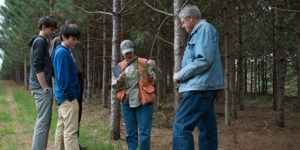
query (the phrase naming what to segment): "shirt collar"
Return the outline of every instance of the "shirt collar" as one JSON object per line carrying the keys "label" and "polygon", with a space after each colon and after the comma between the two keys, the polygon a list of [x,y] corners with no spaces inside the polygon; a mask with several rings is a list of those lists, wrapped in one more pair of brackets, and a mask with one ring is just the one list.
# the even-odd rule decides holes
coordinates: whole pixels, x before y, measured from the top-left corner
{"label": "shirt collar", "polygon": [[198,29],[200,25],[207,22],[205,19],[201,19],[195,26],[192,31],[191,34],[191,35],[195,33]]}

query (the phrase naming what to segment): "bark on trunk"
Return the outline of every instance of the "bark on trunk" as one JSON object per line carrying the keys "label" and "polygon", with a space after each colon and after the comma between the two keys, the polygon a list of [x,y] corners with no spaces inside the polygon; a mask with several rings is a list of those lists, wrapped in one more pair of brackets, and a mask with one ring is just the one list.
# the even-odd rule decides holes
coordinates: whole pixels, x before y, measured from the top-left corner
{"label": "bark on trunk", "polygon": [[[274,43],[273,50],[273,86],[272,84],[273,88],[273,107],[272,107],[275,112],[277,109],[277,91],[276,87],[277,83],[277,70],[278,68],[277,61],[278,63],[277,58],[278,53],[277,55],[276,45]],[[274,23],[273,28],[273,40],[276,44],[276,37],[275,32],[276,34],[275,21],[276,23],[275,13],[273,9],[272,14],[272,22]]]}
{"label": "bark on trunk", "polygon": [[236,72],[235,61],[234,54],[231,54],[231,76],[230,74],[231,81],[230,79],[231,85],[231,92],[232,108],[232,117],[233,119],[237,119],[237,115],[236,102],[236,80],[235,75],[236,77]]}
{"label": "bark on trunk", "polygon": [[[112,57],[111,64],[112,66],[117,65],[120,59],[120,43],[121,23],[121,16],[116,12],[119,12],[120,8],[120,0],[113,0],[113,28],[112,47]],[[117,98],[116,93],[117,91],[115,89],[111,88],[111,114],[110,131],[110,135],[111,139],[116,140],[120,139],[120,115],[121,117],[120,110],[120,103],[118,99]],[[113,75],[113,73],[111,73],[111,78]]]}
{"label": "bark on trunk", "polygon": [[257,95],[257,90],[258,76],[258,60],[256,57],[255,60],[253,67],[254,65],[253,70],[254,68],[254,85],[253,83],[254,89],[254,95],[256,99]]}
{"label": "bark on trunk", "polygon": [[244,61],[244,94],[247,94],[247,84],[248,86],[247,81],[248,77],[247,79],[248,69],[248,63],[247,65],[248,61],[246,58]]}
{"label": "bark on trunk", "polygon": [[89,21],[87,21],[87,65],[86,63],[87,71],[87,94],[86,98],[89,103],[90,98],[91,86],[91,80],[90,71],[91,73],[90,68],[90,48],[91,48],[90,44],[90,40],[89,25]]}
{"label": "bark on trunk", "polygon": [[[175,73],[179,72],[181,68],[181,63],[184,49],[184,45],[185,35],[184,31],[181,27],[181,24],[180,19],[178,16],[179,13],[181,8],[184,3],[184,0],[175,0],[173,1],[174,13],[174,71],[173,69],[174,73]],[[174,112],[176,113],[179,107],[180,101],[179,88],[179,84],[175,83],[174,82],[173,88],[174,98],[173,96],[174,102]]]}
{"label": "bark on trunk", "polygon": [[230,51],[232,47],[232,32],[231,28],[232,22],[232,16],[230,11],[231,9],[230,7],[231,5],[229,0],[223,0],[223,6],[224,4],[223,13],[224,27],[225,33],[224,37],[225,39],[225,43],[224,47],[225,51],[225,81],[224,79],[225,87],[225,125],[230,125],[230,113],[229,109],[230,97],[230,74],[231,62],[230,57],[231,59]]}
{"label": "bark on trunk", "polygon": [[250,66],[251,70],[250,75],[250,92],[252,95],[253,91],[253,78],[254,70],[253,67],[254,69],[253,65],[254,65],[252,61],[251,63],[251,60],[254,60],[251,58],[250,62]]}
{"label": "bark on trunk", "polygon": [[27,78],[28,78],[27,75],[27,63],[26,54],[24,57],[24,90],[27,90],[28,89],[28,85]]}
{"label": "bark on trunk", "polygon": [[[297,26],[296,30],[297,34],[298,48],[298,108],[297,108],[299,112],[300,108],[300,13],[296,13],[296,28]],[[298,0],[297,8],[300,8],[300,3]]]}
{"label": "bark on trunk", "polygon": [[[284,20],[284,12],[282,11],[277,11],[276,26],[276,34],[278,57],[278,73],[277,71],[278,76],[277,92],[278,103],[277,110],[277,123],[279,127],[284,127],[284,118],[285,120],[284,111],[284,101],[285,91],[284,87],[285,83],[285,58],[286,60],[284,49],[284,26],[283,28]],[[277,4],[278,8],[284,8],[285,4],[285,1],[283,0],[277,0]]]}
{"label": "bark on trunk", "polygon": [[[106,29],[107,31],[106,24],[106,15],[103,15],[103,44],[102,42],[103,48],[103,57],[102,59],[103,63],[102,80],[102,105],[103,107],[107,107],[107,103],[108,95],[107,96],[108,90],[108,75],[107,71],[108,73],[107,66],[107,34]],[[103,10],[106,11],[106,9]]]}
{"label": "bark on trunk", "polygon": [[54,16],[53,10],[54,2],[56,0],[50,0],[48,1],[49,3],[48,2],[49,8],[49,16],[52,16],[50,17]]}
{"label": "bark on trunk", "polygon": [[[244,87],[243,82],[244,84],[243,77],[244,77],[243,70],[243,57],[242,53],[243,47],[243,30],[242,13],[242,9],[240,6],[238,12],[239,16],[238,33],[239,44],[238,53],[238,70],[237,68],[238,76],[238,86],[237,90],[238,97],[237,95],[238,100],[236,101],[238,101],[240,105],[239,109],[242,110],[244,110],[244,104],[243,95],[244,91],[243,89]],[[241,5],[240,3],[239,5]]]}
{"label": "bark on trunk", "polygon": [[[163,91],[163,84],[161,81],[156,84],[157,86],[157,95],[156,106],[159,110],[160,109],[160,105]],[[157,39],[157,43],[155,44],[157,44],[158,58],[158,66],[159,70],[162,70],[162,63],[163,65],[162,60],[163,62],[162,57],[162,52],[160,39]],[[160,21],[159,19],[158,24]]]}

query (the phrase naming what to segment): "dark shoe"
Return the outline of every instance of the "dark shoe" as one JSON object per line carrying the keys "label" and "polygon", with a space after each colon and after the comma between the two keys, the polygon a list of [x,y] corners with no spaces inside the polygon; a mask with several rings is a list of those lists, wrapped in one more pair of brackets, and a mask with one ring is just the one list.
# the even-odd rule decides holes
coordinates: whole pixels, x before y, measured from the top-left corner
{"label": "dark shoe", "polygon": [[79,144],[79,149],[81,150],[85,150],[87,149]]}

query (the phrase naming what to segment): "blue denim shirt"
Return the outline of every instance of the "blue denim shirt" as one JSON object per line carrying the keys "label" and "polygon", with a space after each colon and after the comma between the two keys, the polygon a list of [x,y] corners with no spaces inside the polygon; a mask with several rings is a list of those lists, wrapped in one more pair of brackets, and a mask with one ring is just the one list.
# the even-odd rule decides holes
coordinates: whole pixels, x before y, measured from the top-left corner
{"label": "blue denim shirt", "polygon": [[224,82],[223,73],[220,55],[218,44],[218,35],[216,29],[204,19],[201,19],[195,26],[192,31],[187,44],[184,54],[182,62],[182,69],[178,73],[178,78],[181,84],[180,85],[179,92],[191,91],[195,91],[216,90],[224,89]]}

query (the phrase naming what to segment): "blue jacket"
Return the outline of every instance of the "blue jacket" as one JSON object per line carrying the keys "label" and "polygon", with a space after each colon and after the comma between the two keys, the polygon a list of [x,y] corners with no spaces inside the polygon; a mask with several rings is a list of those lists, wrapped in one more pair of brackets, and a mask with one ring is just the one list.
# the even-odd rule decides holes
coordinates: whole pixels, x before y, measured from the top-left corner
{"label": "blue jacket", "polygon": [[195,26],[192,31],[187,44],[184,54],[182,62],[182,69],[178,73],[178,78],[181,83],[180,85],[179,92],[190,91],[196,91],[217,90],[224,89],[224,82],[223,73],[220,55],[218,44],[218,37],[217,32],[211,24],[207,23],[205,19],[201,19]]}
{"label": "blue jacket", "polygon": [[54,91],[57,103],[60,104],[66,100],[74,100],[74,99],[79,97],[80,93],[80,89],[77,75],[76,66],[74,62],[73,58],[69,50],[65,47],[61,45],[60,45],[55,48],[55,49],[51,57],[51,61],[54,69],[55,79]]}

